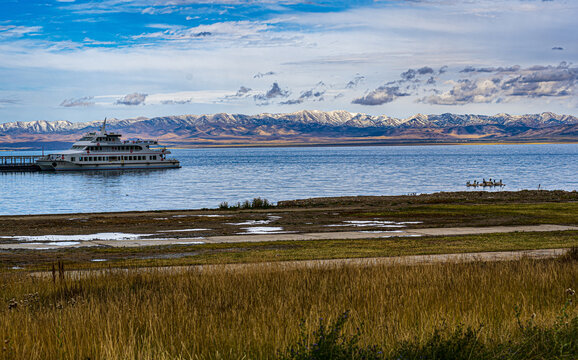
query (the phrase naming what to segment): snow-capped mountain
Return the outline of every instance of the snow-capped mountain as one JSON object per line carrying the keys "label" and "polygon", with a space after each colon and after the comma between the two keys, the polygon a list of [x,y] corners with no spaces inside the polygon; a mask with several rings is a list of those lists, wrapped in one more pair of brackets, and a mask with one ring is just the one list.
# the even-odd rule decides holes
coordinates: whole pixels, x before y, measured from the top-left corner
{"label": "snow-capped mountain", "polygon": [[[142,117],[131,119],[107,119],[107,130],[121,132],[126,138],[156,138],[167,144],[183,146],[253,144],[271,145],[325,143],[375,143],[430,142],[494,141],[576,141],[578,137],[578,118],[568,115],[562,115],[546,112],[539,114],[517,115],[502,114],[492,115],[451,114],[431,115],[418,114],[404,119],[394,118],[384,115],[377,116],[343,111],[329,111],[304,110],[295,113],[246,115],[221,113],[209,115],[188,115],[147,118]],[[53,121],[15,122],[0,124],[0,146],[12,147],[18,144],[32,146],[47,142],[70,143],[86,132],[96,130],[103,122],[98,120],[81,123],[74,123],[66,121]]]}

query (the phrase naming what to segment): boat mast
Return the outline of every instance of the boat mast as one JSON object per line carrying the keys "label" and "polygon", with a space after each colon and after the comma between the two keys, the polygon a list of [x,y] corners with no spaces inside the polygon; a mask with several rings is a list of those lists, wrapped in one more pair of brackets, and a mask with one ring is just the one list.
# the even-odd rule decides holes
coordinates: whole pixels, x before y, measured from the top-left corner
{"label": "boat mast", "polygon": [[101,128],[101,133],[105,133],[105,129],[107,117],[106,119],[106,116],[103,122],[103,124]]}

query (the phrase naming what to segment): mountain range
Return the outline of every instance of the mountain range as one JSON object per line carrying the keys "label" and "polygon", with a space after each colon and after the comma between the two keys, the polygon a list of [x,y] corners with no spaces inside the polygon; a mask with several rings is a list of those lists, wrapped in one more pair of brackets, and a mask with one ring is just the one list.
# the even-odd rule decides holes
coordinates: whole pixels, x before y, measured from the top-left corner
{"label": "mountain range", "polygon": [[[163,144],[180,147],[261,145],[265,146],[329,144],[382,144],[427,143],[498,142],[578,142],[578,118],[570,115],[560,115],[548,112],[537,114],[519,115],[499,114],[490,116],[465,114],[417,115],[402,119],[381,115],[377,116],[343,111],[313,111],[305,110],[293,113],[279,114],[264,113],[255,115],[229,114],[167,116],[150,118],[107,119],[107,130],[123,134],[123,138],[148,138],[157,139]],[[0,124],[0,148],[44,149],[66,148],[83,134],[98,129],[103,123],[99,121],[76,123],[65,121],[53,121],[11,122]]]}

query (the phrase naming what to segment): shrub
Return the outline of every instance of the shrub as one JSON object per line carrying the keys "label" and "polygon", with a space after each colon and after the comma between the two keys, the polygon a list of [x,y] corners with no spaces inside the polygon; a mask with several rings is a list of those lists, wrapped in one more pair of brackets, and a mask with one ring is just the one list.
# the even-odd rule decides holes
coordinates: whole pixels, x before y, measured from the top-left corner
{"label": "shrub", "polygon": [[301,331],[299,341],[294,345],[289,347],[284,354],[281,354],[280,359],[289,360],[321,360],[332,359],[336,360],[347,359],[379,359],[383,358],[382,353],[377,346],[361,347],[358,345],[359,335],[359,329],[356,335],[347,337],[342,334],[343,328],[349,317],[349,312],[347,310],[332,323],[327,325],[320,318],[318,328],[312,333],[313,337],[312,342],[308,341],[309,337],[304,328],[304,322],[301,323]]}
{"label": "shrub", "polygon": [[422,360],[435,359],[453,360],[470,359],[489,359],[490,357],[488,352],[484,345],[478,341],[480,331],[481,327],[474,329],[470,327],[463,329],[463,327],[459,327],[451,332],[444,328],[436,329],[428,340],[423,345],[417,338],[411,341],[403,342],[393,358],[400,360],[418,359]]}
{"label": "shrub", "polygon": [[565,255],[564,258],[570,261],[578,261],[578,246],[574,246],[570,248]]}
{"label": "shrub", "polygon": [[251,200],[245,200],[243,203],[239,202],[233,205],[229,205],[228,201],[220,203],[219,208],[221,210],[228,210],[251,209],[265,209],[270,208],[275,206],[266,199],[258,197]]}

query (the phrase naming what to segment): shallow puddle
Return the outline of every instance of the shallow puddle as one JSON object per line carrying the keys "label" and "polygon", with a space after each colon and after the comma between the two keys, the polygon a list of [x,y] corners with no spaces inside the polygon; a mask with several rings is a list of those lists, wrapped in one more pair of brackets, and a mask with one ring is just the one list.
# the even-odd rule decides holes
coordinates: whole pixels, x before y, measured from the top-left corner
{"label": "shallow puddle", "polygon": [[115,240],[119,241],[126,240],[136,240],[148,236],[152,236],[155,234],[141,234],[119,233],[95,233],[97,234],[69,235],[51,235],[29,236],[16,236],[10,237],[10,239],[22,242],[37,242],[58,243],[63,244],[67,242],[90,241],[106,240],[104,241]]}
{"label": "shallow puddle", "polygon": [[268,219],[264,220],[247,220],[242,222],[236,223],[226,223],[229,225],[239,226],[248,225],[266,225],[278,220],[282,218],[280,216],[268,215]]}
{"label": "shallow puddle", "polygon": [[253,235],[258,234],[277,234],[286,233],[283,229],[282,227],[248,227],[244,228],[241,228],[246,231],[238,234],[249,234]]}
{"label": "shallow puddle", "polygon": [[156,231],[160,233],[175,232],[188,232],[205,231],[209,231],[212,229],[199,228],[195,228],[193,229],[184,229],[168,230],[164,230]]}
{"label": "shallow puddle", "polygon": [[400,228],[407,227],[403,224],[405,223],[389,221],[367,220],[355,220],[351,221],[343,221],[343,224],[336,224],[324,225],[327,227],[370,227],[391,228]]}

